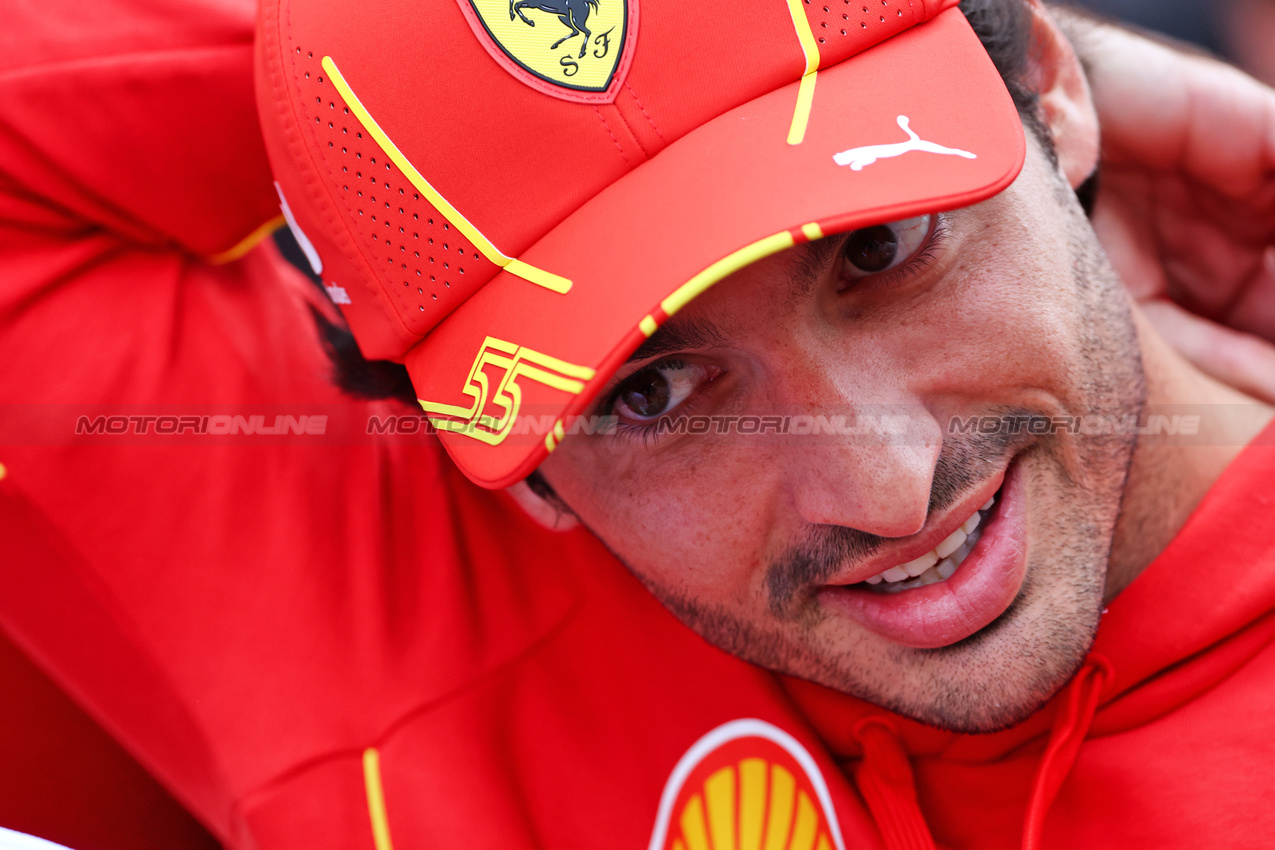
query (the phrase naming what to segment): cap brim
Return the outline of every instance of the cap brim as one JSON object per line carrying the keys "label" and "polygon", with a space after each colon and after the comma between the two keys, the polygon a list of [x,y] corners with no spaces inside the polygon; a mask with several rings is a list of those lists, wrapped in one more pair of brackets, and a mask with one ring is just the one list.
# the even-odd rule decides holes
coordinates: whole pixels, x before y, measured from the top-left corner
{"label": "cap brim", "polygon": [[[407,354],[406,363],[416,389],[449,454],[470,479],[485,487],[505,487],[526,476],[545,459],[617,368],[664,320],[705,289],[748,263],[807,240],[867,225],[976,204],[1002,191],[1017,177],[1026,155],[1022,124],[998,72],[958,9],[952,9],[861,54],[818,73],[808,125],[801,145],[787,143],[800,87],[796,82],[723,114],[680,139],[594,197],[523,254],[523,261],[572,280],[572,289],[564,296],[503,271]],[[912,132],[931,147],[865,149],[911,142],[899,118],[906,115]]]}

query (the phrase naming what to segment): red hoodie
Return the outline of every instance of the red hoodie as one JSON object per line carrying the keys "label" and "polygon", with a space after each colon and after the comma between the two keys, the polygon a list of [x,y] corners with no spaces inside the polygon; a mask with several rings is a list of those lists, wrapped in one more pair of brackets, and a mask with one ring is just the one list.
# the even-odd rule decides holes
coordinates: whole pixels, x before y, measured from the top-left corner
{"label": "red hoodie", "polygon": [[553,535],[529,521],[505,495],[470,486],[431,439],[367,434],[369,420],[415,413],[396,404],[354,402],[334,389],[309,310],[332,308],[266,244],[235,258],[277,211],[251,103],[250,5],[119,0],[87,6],[66,2],[13,12],[0,54],[0,334],[8,368],[1,372],[0,627],[228,845],[241,848],[603,847],[790,848],[1261,846],[1275,830],[1269,787],[1275,780],[1275,428],[1228,469],[1170,547],[1110,606],[1089,661],[1067,690],[1020,727],[974,738],[927,729],[859,701],[765,671],[717,651],[681,626],[585,531]]}

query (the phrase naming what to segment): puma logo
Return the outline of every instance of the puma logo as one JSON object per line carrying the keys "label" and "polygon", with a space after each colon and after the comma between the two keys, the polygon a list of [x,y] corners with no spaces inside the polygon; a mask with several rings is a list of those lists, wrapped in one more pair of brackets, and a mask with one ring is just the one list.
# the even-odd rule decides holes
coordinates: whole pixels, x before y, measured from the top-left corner
{"label": "puma logo", "polygon": [[913,151],[918,151],[936,154],[959,156],[968,159],[977,159],[976,155],[967,151],[942,146],[935,143],[923,140],[910,128],[910,118],[901,114],[897,119],[897,123],[909,137],[909,141],[903,142],[854,148],[835,154],[833,158],[837,165],[848,165],[852,170],[857,172],[881,159],[897,157]]}

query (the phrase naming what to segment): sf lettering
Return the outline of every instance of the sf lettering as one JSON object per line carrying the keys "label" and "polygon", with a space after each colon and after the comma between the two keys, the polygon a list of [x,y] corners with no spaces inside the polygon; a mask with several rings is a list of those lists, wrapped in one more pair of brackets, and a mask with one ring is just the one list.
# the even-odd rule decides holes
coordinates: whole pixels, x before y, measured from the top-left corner
{"label": "sf lettering", "polygon": [[[609,35],[613,29],[599,34],[594,37],[595,48],[592,54],[595,58],[602,59],[609,53],[610,44]],[[561,56],[559,62],[563,69],[562,74],[567,77],[571,77],[577,74],[579,70],[579,62],[567,56]]]}

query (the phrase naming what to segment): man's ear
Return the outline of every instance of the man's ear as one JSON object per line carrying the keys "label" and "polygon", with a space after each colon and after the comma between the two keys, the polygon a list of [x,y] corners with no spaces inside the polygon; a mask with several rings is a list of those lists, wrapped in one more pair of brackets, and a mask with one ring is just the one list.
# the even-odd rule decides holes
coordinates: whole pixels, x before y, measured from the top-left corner
{"label": "man's ear", "polygon": [[1077,188],[1093,173],[1099,160],[1100,142],[1098,120],[1087,78],[1074,49],[1040,0],[1028,0],[1032,15],[1031,86],[1039,95],[1043,117],[1054,141],[1060,168],[1072,187]]}
{"label": "man's ear", "polygon": [[524,480],[509,487],[505,490],[531,518],[545,528],[552,531],[568,531],[580,524],[575,516],[550,500],[535,492]]}

